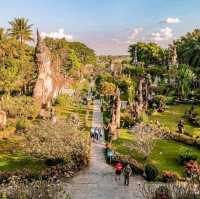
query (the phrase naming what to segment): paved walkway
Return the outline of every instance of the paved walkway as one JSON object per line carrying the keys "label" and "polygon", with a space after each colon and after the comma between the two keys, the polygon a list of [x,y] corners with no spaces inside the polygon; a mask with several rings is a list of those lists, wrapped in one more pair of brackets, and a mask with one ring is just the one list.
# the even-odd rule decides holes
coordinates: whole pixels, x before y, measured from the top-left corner
{"label": "paved walkway", "polygon": [[[131,177],[130,183],[129,187],[123,185],[123,180],[116,182],[115,180],[114,169],[110,165],[106,164],[103,152],[104,147],[103,140],[98,143],[93,143],[92,145],[90,165],[86,170],[82,171],[76,176],[69,181],[71,182],[66,183],[66,191],[68,191],[72,197],[72,199],[141,199],[144,197],[139,196],[140,194],[138,190],[139,186],[142,182],[142,179],[139,177]],[[100,110],[100,103],[99,99],[94,101],[93,122],[93,127],[97,127],[102,128],[103,126],[103,119],[102,114]]]}

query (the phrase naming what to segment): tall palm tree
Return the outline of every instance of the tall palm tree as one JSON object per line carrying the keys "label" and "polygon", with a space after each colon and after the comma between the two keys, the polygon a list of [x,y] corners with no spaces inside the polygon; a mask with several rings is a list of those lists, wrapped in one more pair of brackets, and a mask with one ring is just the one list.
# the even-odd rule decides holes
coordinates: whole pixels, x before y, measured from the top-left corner
{"label": "tall palm tree", "polygon": [[29,41],[33,40],[32,35],[32,28],[31,30],[32,24],[28,24],[28,19],[22,18],[15,18],[14,20],[9,22],[9,23],[11,26],[11,28],[9,30],[9,34],[15,38],[20,41],[21,44],[27,41]]}

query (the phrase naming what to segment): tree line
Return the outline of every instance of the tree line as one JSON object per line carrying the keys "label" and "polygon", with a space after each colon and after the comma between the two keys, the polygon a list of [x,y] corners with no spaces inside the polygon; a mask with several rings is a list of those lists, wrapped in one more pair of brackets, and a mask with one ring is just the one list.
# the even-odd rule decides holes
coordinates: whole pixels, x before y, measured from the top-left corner
{"label": "tree line", "polygon": [[[30,43],[34,41],[33,24],[29,23],[28,19],[24,18],[16,18],[9,22],[10,27],[8,29],[0,28],[0,90],[1,94],[12,95],[10,94],[19,95],[32,95],[33,88],[37,77],[37,70],[35,62],[35,47]],[[44,40],[46,44],[52,52],[52,63],[59,65],[63,74],[76,79],[80,79],[86,73],[87,65],[94,65],[96,62],[96,56],[94,50],[90,49],[84,44],[80,42],[69,42],[64,39],[59,39],[45,38]]]}

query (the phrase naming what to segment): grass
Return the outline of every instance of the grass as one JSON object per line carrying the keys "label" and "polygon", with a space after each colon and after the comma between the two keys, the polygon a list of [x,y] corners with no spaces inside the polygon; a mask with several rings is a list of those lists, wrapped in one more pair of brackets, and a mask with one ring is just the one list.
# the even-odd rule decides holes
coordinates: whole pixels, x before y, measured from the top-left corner
{"label": "grass", "polygon": [[171,171],[175,173],[180,177],[184,177],[184,167],[179,164],[177,160],[178,156],[179,158],[179,153],[184,150],[190,150],[192,153],[197,155],[199,163],[200,161],[200,154],[199,150],[194,147],[188,146],[184,144],[173,141],[167,140],[161,140],[157,141],[157,142],[154,149],[147,160],[145,161],[143,155],[137,152],[134,148],[135,137],[134,134],[129,131],[125,129],[121,129],[120,132],[120,138],[112,143],[114,150],[124,155],[129,155],[140,162],[144,164],[148,162],[150,162],[154,164],[159,170],[161,172],[167,171]]}
{"label": "grass", "polygon": [[29,156],[23,153],[24,152],[20,149],[20,145],[23,141],[22,137],[18,136],[14,136],[7,139],[3,140],[0,141],[0,171],[14,171],[23,169],[27,169],[33,171],[31,172],[36,172],[44,168],[44,164],[43,161],[37,159]]}
{"label": "grass", "polygon": [[126,129],[121,129],[120,132],[120,136],[118,140],[112,142],[112,147],[113,147],[115,151],[119,152],[121,154],[125,155],[129,155],[135,159],[143,163],[144,163],[144,156],[138,152],[137,151],[134,147],[135,138],[134,134],[129,131]]}
{"label": "grass", "polygon": [[[166,111],[162,113],[155,112],[151,117],[150,115],[150,120],[154,121],[158,120],[161,124],[167,127],[172,131],[176,132],[178,123],[183,116],[184,116],[185,112],[191,108],[191,105],[171,105],[173,106],[168,106]],[[192,126],[189,122],[186,121],[184,127],[186,132],[191,135],[194,136],[200,136],[200,128]],[[195,108],[195,112],[196,110],[200,115],[200,106],[196,106]]]}
{"label": "grass", "polygon": [[180,177],[184,176],[184,170],[183,166],[180,165],[177,160],[181,151],[190,150],[192,153],[197,155],[199,163],[200,161],[200,151],[194,147],[189,146],[184,144],[175,142],[176,141],[165,140],[161,140],[157,142],[155,147],[151,154],[150,155],[148,161],[153,163],[161,172],[166,171],[170,171],[174,172]]}
{"label": "grass", "polygon": [[[36,172],[41,170],[46,167],[45,166],[42,160],[37,159],[29,156],[24,153],[20,146],[23,142],[23,137],[18,135],[10,136],[9,135],[7,139],[0,139],[0,171],[14,171],[23,169],[27,169],[33,171],[31,172]],[[55,107],[58,117],[63,119],[67,119],[68,116],[72,113],[76,113],[79,115],[80,119],[80,123],[81,127],[85,127],[84,123],[87,123],[86,127],[83,132],[84,132],[88,133],[90,128],[92,124],[92,106],[90,103],[88,106],[82,105],[77,102],[77,103],[71,98],[69,96],[68,100],[70,100],[65,103],[65,106],[58,105]],[[87,114],[87,122],[86,119],[86,112]]]}
{"label": "grass", "polygon": [[66,102],[65,105],[59,105],[59,104],[55,106],[56,112],[59,117],[63,119],[67,119],[70,115],[72,113],[77,113],[79,115],[80,119],[80,125],[83,127],[86,121],[85,120],[86,114],[88,110],[88,117],[87,119],[90,126],[91,126],[92,114],[92,106],[91,104],[87,105],[84,105],[78,102],[74,102],[76,101],[72,98],[74,97],[68,97]]}

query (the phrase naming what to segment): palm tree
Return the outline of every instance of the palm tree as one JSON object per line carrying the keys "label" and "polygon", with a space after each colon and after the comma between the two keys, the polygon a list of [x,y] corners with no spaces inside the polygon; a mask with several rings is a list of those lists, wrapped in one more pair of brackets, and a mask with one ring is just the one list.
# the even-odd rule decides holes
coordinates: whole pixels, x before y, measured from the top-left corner
{"label": "palm tree", "polygon": [[9,30],[10,35],[20,41],[21,44],[25,42],[25,41],[29,41],[33,40],[32,35],[32,28],[31,30],[32,24],[29,25],[28,23],[28,19],[22,18],[15,18],[14,20],[9,22],[9,23],[11,26],[11,28]]}
{"label": "palm tree", "polygon": [[195,75],[188,65],[182,64],[184,65],[180,65],[178,69],[177,81],[178,85],[177,83],[178,88],[178,92],[181,96],[182,97],[186,97],[190,91],[192,82],[194,80],[195,76]]}

